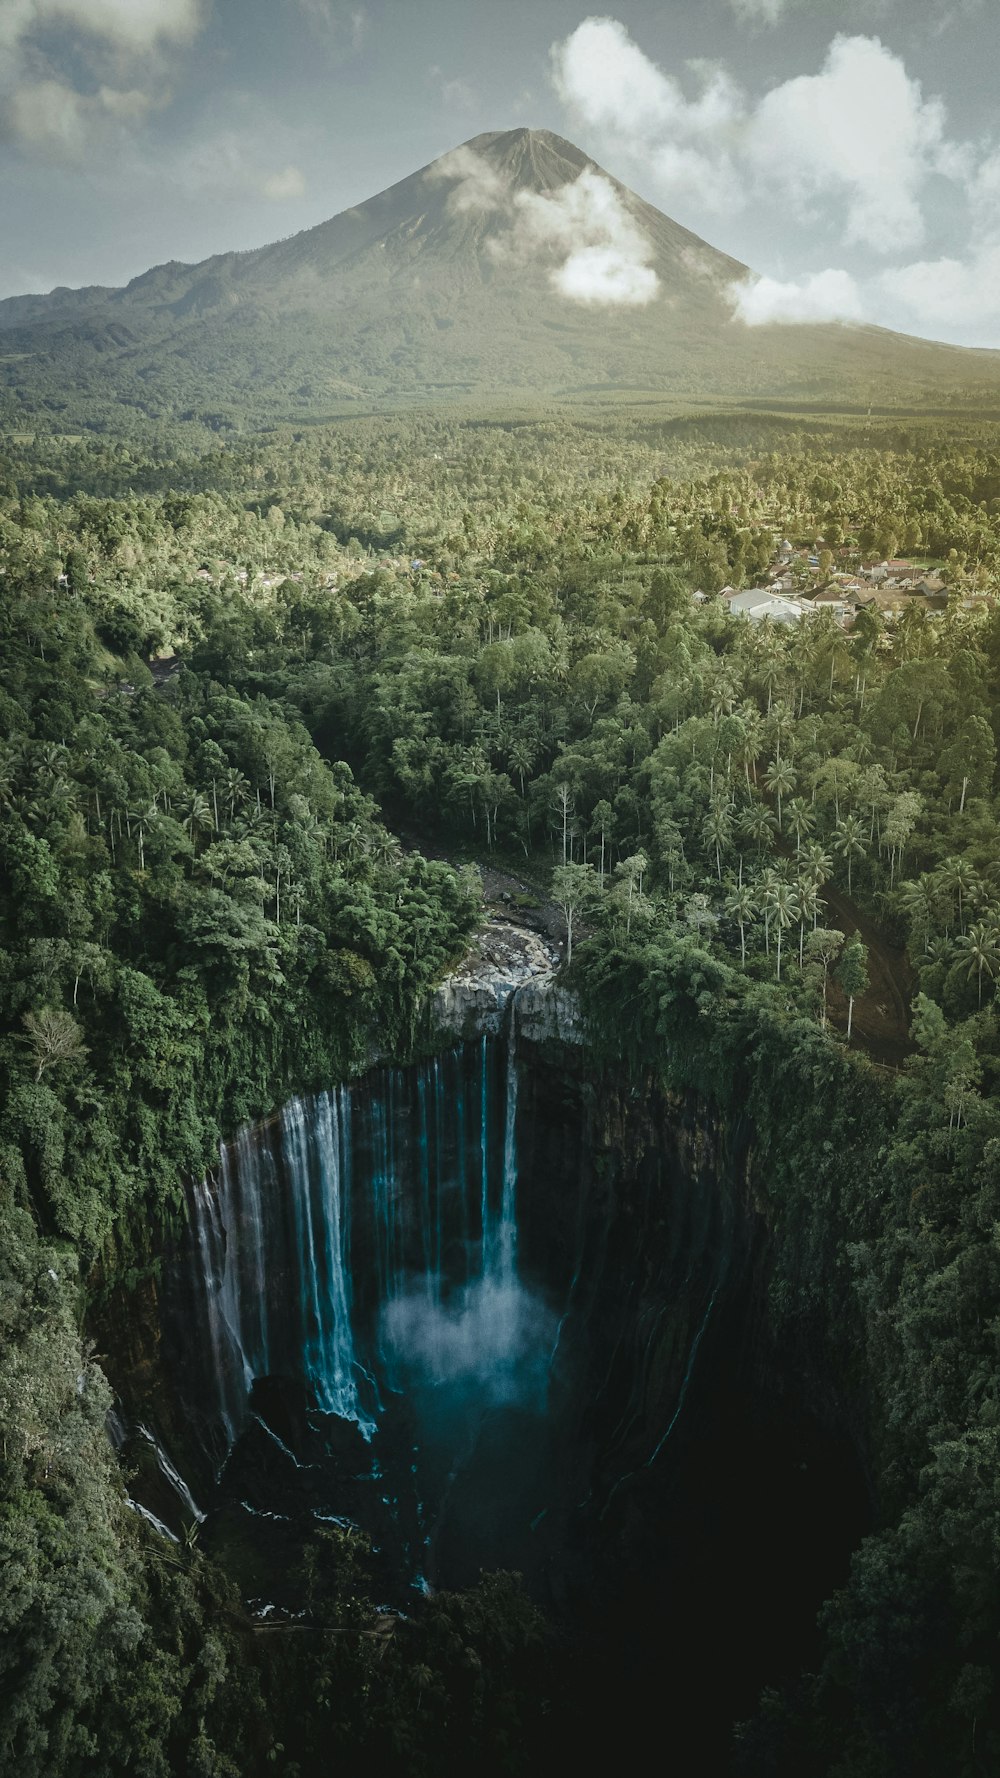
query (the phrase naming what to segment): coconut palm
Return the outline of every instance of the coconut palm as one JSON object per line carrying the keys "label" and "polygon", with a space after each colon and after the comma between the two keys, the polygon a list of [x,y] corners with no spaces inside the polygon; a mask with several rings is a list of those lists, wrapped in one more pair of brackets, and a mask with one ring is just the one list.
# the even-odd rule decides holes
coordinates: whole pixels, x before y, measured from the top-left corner
{"label": "coconut palm", "polygon": [[703,823],[702,831],[705,841],[714,849],[717,869],[717,878],[721,883],[721,852],[728,849],[732,839],[733,825],[731,808],[726,804],[716,800],[711,805]]}
{"label": "coconut palm", "polygon": [[790,884],[779,878],[775,878],[766,888],[764,894],[764,904],[766,911],[774,925],[776,933],[776,979],[780,980],[781,970],[782,936],[785,929],[792,924],[796,911],[796,904],[793,890]]}
{"label": "coconut palm", "polygon": [[825,905],[820,898],[818,884],[810,878],[799,877],[795,887],[796,914],[800,927],[799,963],[802,967],[806,926],[809,922],[814,931],[817,927],[820,913]]}
{"label": "coconut palm", "polygon": [[978,1006],[982,1007],[982,982],[984,973],[995,981],[1000,964],[1000,926],[979,921],[971,925],[968,930],[958,941],[958,948],[968,959],[967,979],[971,979],[973,972],[977,974]]}
{"label": "coconut palm", "polygon": [[863,824],[857,816],[851,814],[838,822],[832,842],[833,848],[846,861],[848,894],[852,894],[852,866],[855,859],[863,858],[866,854]]}
{"label": "coconut palm", "polygon": [[737,922],[740,934],[741,952],[741,963],[745,965],[746,957],[745,930],[757,911],[757,902],[749,885],[741,884],[732,890],[726,900],[725,907],[727,914]]}
{"label": "coconut palm", "polygon": [[135,838],[139,857],[139,869],[145,871],[145,855],[144,851],[146,835],[158,821],[158,812],[152,803],[143,809],[126,810],[126,819],[130,838]]}
{"label": "coconut palm", "polygon": [[774,815],[764,804],[758,803],[752,805],[744,816],[741,824],[743,828],[755,841],[759,852],[770,846],[776,824]]}
{"label": "coconut palm", "polygon": [[965,914],[969,903],[974,902],[982,887],[981,880],[973,865],[965,858],[955,856],[944,859],[935,874],[942,887],[957,900],[960,933],[965,934]]}
{"label": "coconut palm", "polygon": [[802,797],[794,797],[788,802],[787,813],[790,829],[794,833],[796,842],[796,857],[800,856],[803,839],[809,837],[815,829],[815,816],[809,804]]}
{"label": "coconut palm", "polygon": [[751,787],[751,769],[756,784],[756,763],[763,749],[764,742],[762,730],[763,725],[759,713],[753,704],[743,703],[737,713],[744,727],[745,738],[743,743],[742,752],[747,788]]}
{"label": "coconut palm", "polygon": [[765,774],[765,786],[776,796],[779,833],[782,828],[782,798],[793,791],[795,786],[795,776],[789,763],[777,757],[768,768]]}
{"label": "coconut palm", "polygon": [[820,842],[815,840],[809,842],[803,849],[800,862],[802,873],[819,888],[829,879],[833,865],[832,859]]}
{"label": "coconut palm", "polygon": [[529,733],[521,732],[510,742],[507,753],[507,766],[509,771],[516,774],[519,781],[521,798],[525,795],[524,783],[526,774],[530,775],[538,756],[538,746],[535,740]]}
{"label": "coconut palm", "polygon": [[923,871],[918,878],[909,880],[901,884],[897,892],[898,904],[909,922],[911,938],[922,940],[924,952],[928,951],[932,934],[937,923],[939,908],[940,885],[932,874]]}
{"label": "coconut palm", "polygon": [[65,779],[69,774],[69,752],[63,743],[46,743],[38,751],[35,757],[35,769],[37,777],[52,780]]}
{"label": "coconut palm", "polygon": [[183,822],[194,845],[196,828],[201,831],[210,831],[213,827],[213,811],[205,795],[197,790],[192,790],[185,799],[183,805]]}
{"label": "coconut palm", "polygon": [[248,780],[238,768],[232,767],[226,771],[223,781],[224,792],[229,804],[229,814],[230,822],[234,822],[236,806],[246,801],[249,795],[250,787]]}
{"label": "coconut palm", "polygon": [[731,713],[737,700],[738,688],[729,669],[724,667],[716,677],[710,691],[709,707],[713,722],[717,727],[723,716]]}

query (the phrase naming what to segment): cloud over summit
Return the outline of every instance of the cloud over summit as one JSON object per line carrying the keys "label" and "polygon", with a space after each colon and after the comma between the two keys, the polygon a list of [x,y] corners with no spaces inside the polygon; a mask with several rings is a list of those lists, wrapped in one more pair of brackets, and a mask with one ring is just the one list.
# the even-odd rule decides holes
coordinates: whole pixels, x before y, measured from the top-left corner
{"label": "cloud over summit", "polygon": [[437,163],[430,177],[454,181],[448,199],[448,208],[456,215],[480,213],[496,218],[495,232],[488,238],[488,249],[497,260],[547,264],[550,285],[567,300],[593,306],[644,306],[656,297],[660,283],[652,263],[652,245],[621,199],[612,181],[594,168],[585,168],[578,177],[549,193],[515,185],[473,149],[463,145]]}

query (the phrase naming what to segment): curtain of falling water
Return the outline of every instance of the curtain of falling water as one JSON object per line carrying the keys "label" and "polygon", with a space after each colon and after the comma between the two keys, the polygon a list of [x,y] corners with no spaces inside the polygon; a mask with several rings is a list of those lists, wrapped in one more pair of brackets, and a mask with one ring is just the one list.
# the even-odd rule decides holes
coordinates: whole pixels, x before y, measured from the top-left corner
{"label": "curtain of falling water", "polygon": [[[507,1313],[490,1321],[491,1362],[504,1365],[504,1341],[516,1340],[517,1243],[516,1036],[513,1013],[503,1036],[458,1048],[410,1069],[378,1070],[356,1086],[291,1100],[268,1124],[241,1129],[235,1142],[222,1150],[217,1176],[197,1184],[192,1194],[187,1266],[199,1324],[205,1391],[227,1448],[240,1432],[254,1380],[271,1374],[302,1379],[315,1408],[352,1420],[370,1437],[385,1390],[402,1386],[400,1372],[418,1348],[443,1365],[457,1349],[456,1316],[469,1313],[475,1296],[508,1303]],[[414,1324],[414,1304],[424,1305],[424,1321]]]}

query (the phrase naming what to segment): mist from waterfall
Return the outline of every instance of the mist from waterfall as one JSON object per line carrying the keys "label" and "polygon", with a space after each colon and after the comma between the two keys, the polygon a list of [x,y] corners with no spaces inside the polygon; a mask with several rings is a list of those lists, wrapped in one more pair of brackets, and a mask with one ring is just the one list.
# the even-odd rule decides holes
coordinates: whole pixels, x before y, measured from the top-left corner
{"label": "mist from waterfall", "polygon": [[[480,1221],[477,1269],[467,1281],[443,1296],[440,1278],[429,1273],[387,1297],[381,1315],[381,1347],[394,1373],[418,1390],[450,1391],[478,1406],[515,1405],[543,1410],[554,1321],[551,1310],[519,1280],[517,1265],[517,1083],[516,1024],[513,1009],[507,1026],[502,1119],[502,1167],[499,1202],[490,1188],[489,1074],[486,1039],[481,1039],[479,1070],[479,1125]],[[464,1125],[464,1106],[457,1108]]]}

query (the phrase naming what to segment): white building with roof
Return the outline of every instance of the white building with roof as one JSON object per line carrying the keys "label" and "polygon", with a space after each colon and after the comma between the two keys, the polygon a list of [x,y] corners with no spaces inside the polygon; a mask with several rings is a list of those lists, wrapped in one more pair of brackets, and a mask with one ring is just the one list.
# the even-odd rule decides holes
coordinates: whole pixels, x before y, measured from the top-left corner
{"label": "white building with roof", "polygon": [[779,595],[769,588],[756,588],[730,594],[724,597],[724,602],[733,616],[745,616],[751,623],[758,623],[765,620],[785,624],[800,622],[803,615],[803,608],[794,601]]}

